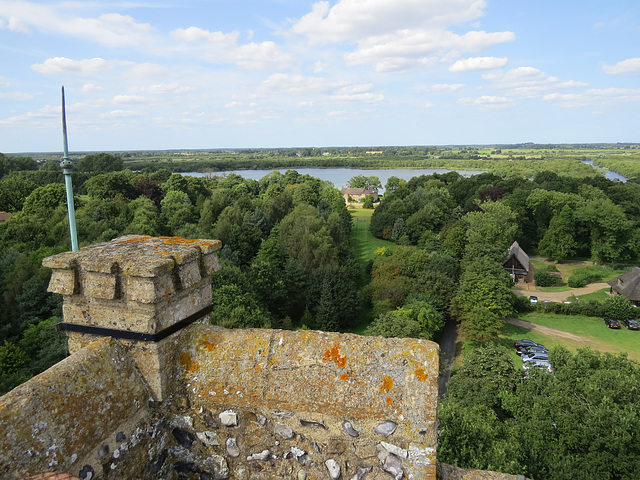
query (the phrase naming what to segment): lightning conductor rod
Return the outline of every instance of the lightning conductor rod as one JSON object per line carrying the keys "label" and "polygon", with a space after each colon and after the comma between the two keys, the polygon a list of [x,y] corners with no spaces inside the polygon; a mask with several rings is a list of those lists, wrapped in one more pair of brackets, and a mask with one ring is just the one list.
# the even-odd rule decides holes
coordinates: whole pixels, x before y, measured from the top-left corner
{"label": "lightning conductor rod", "polygon": [[71,179],[73,165],[69,158],[68,153],[65,102],[64,86],[62,86],[62,118],[63,140],[64,154],[60,165],[63,171],[65,184],[69,222],[70,234],[72,251],[78,251],[78,245],[75,212],[72,183],[72,177]]}

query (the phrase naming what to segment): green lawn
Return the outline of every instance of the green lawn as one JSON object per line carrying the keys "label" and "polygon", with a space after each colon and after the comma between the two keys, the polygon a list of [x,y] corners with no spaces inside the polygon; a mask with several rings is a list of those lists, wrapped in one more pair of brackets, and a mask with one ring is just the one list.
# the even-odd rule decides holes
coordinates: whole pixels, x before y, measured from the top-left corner
{"label": "green lawn", "polygon": [[[375,238],[369,231],[370,220],[374,210],[356,209],[358,210],[349,210],[353,217],[353,226],[350,239],[357,260],[360,265],[362,274],[358,285],[361,289],[369,282],[369,278],[366,272],[366,268],[368,263],[374,256],[377,249],[382,247],[395,248],[395,243],[385,240]],[[355,327],[345,330],[346,332],[353,333],[362,334],[371,321],[371,307],[368,302],[363,302],[357,324]]]}
{"label": "green lawn", "polygon": [[364,271],[368,263],[374,256],[377,249],[382,247],[395,248],[395,243],[387,240],[379,239],[373,236],[369,230],[370,221],[374,210],[358,209],[356,210],[349,210],[353,218],[353,226],[350,239],[356,258]]}
{"label": "green lawn", "polygon": [[512,348],[514,340],[526,338],[544,344],[548,349],[561,344],[573,351],[579,348],[590,347],[595,350],[604,352],[619,353],[626,352],[631,359],[640,360],[640,331],[630,331],[623,327],[619,330],[608,329],[601,318],[578,315],[567,315],[534,313],[519,314],[518,318],[541,326],[550,328],[582,337],[584,339],[574,339],[551,335],[509,324],[505,325],[501,339],[504,344]]}

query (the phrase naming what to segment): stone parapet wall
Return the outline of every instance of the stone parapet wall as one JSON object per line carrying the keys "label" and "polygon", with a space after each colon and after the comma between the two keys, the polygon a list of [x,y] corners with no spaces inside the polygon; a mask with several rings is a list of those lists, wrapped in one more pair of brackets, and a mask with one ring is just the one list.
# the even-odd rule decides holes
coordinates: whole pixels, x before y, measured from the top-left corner
{"label": "stone parapet wall", "polygon": [[235,331],[198,326],[191,331],[190,343],[182,348],[180,362],[184,370],[186,393],[194,411],[209,411],[213,423],[218,425],[228,417],[234,418],[231,425],[199,433],[215,437],[216,453],[224,457],[232,478],[247,478],[251,471],[254,478],[307,478],[331,478],[331,468],[343,478],[389,479],[394,478],[435,479],[438,359],[437,344],[413,339],[392,339],[310,331],[248,330]]}
{"label": "stone parapet wall", "polygon": [[531,480],[522,475],[514,475],[488,471],[482,471],[469,469],[465,469],[442,463],[438,463],[437,468],[437,479],[440,480]]}
{"label": "stone parapet wall", "polygon": [[132,360],[118,342],[104,338],[61,362],[0,398],[0,479],[11,479],[46,471],[72,472],[77,475],[87,466],[94,470],[102,460],[99,454],[101,446],[114,442],[119,431],[130,437],[135,429],[134,424],[148,420],[150,413],[148,408],[151,392]]}

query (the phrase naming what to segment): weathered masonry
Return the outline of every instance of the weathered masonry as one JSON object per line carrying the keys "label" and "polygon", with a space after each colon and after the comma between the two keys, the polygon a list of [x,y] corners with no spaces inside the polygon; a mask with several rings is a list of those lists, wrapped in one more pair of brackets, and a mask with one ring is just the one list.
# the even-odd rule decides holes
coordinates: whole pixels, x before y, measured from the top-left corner
{"label": "weathered masonry", "polygon": [[129,236],[45,259],[44,265],[53,269],[50,290],[64,295],[64,328],[69,334],[70,357],[0,398],[0,478],[20,478],[48,471],[67,472],[82,478],[129,479],[351,479],[359,480],[436,479],[437,344],[413,339],[394,339],[309,331],[255,330],[228,330],[208,325],[211,302],[211,276],[219,267],[216,254],[221,245],[218,241],[138,236]]}

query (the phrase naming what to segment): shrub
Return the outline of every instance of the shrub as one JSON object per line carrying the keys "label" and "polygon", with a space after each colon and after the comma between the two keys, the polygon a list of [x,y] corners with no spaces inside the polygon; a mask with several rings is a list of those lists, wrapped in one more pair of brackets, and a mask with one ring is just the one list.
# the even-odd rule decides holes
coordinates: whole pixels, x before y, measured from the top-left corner
{"label": "shrub", "polygon": [[549,272],[560,272],[555,264],[550,264],[546,266],[546,271]]}
{"label": "shrub", "polygon": [[544,271],[537,271],[534,276],[536,286],[543,287],[562,286],[563,284],[562,280],[558,278],[552,276],[548,273]]}
{"label": "shrub", "polygon": [[581,271],[571,276],[568,280],[568,286],[572,288],[580,288],[586,286],[587,284],[594,283],[602,281],[602,277],[599,273],[586,271]]}

